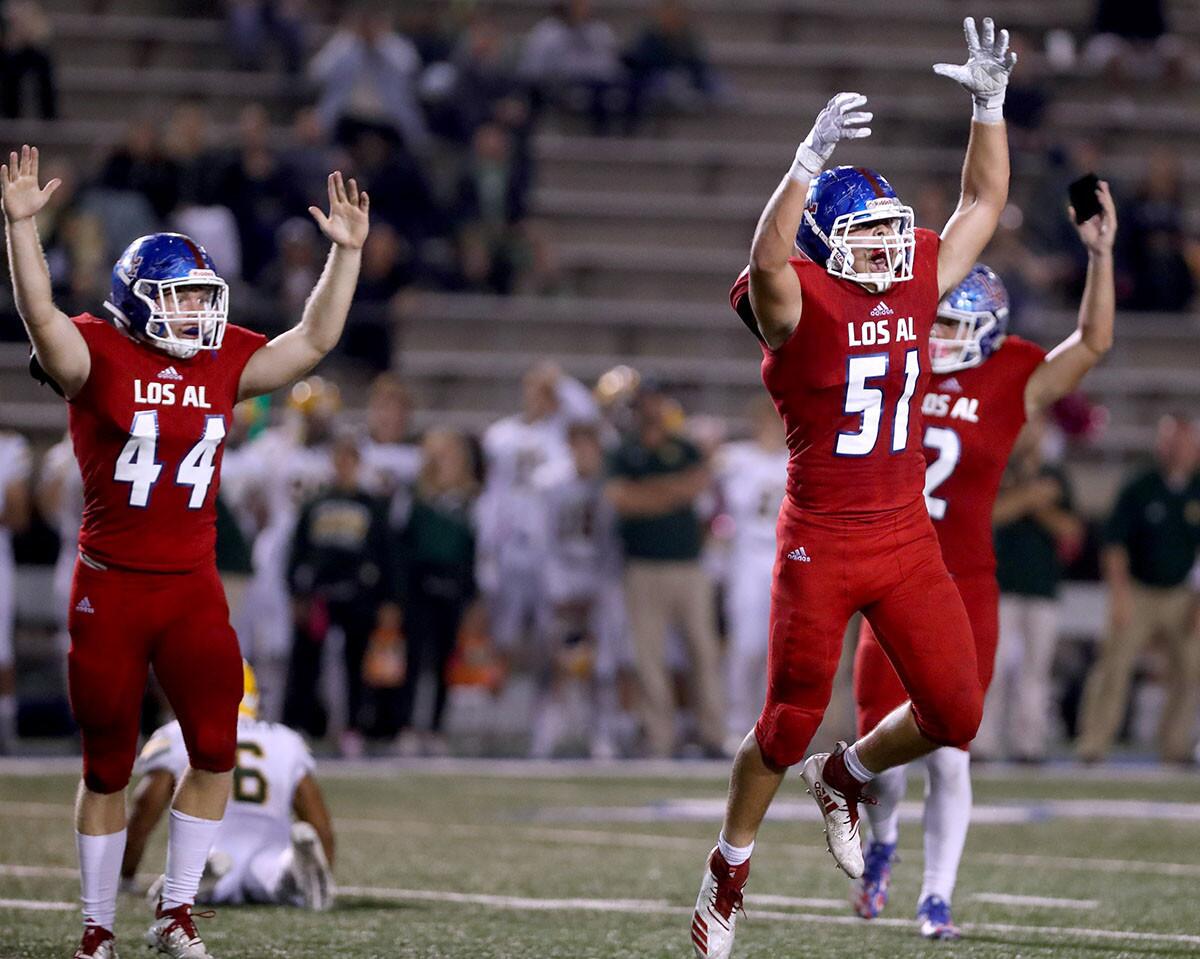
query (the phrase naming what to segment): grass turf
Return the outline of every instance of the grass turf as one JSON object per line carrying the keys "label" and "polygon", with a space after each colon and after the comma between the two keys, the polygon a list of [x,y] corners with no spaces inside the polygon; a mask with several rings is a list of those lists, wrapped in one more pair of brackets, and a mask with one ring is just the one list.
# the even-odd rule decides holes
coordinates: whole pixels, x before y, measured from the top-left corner
{"label": "grass turf", "polygon": [[[689,957],[688,923],[702,864],[717,829],[716,821],[671,820],[670,801],[721,799],[725,784],[719,768],[682,777],[597,774],[552,775],[535,766],[527,776],[504,772],[399,770],[392,776],[357,777],[349,770],[330,769],[323,782],[339,831],[338,882],[349,890],[330,914],[261,907],[223,907],[200,927],[216,959],[287,956],[571,959]],[[735,954],[740,959],[775,957],[1097,957],[1198,955],[1200,941],[1091,937],[1087,929],[1200,937],[1194,891],[1200,876],[1200,821],[1145,820],[1130,810],[1122,818],[1062,819],[973,826],[956,897],[955,919],[973,927],[959,943],[925,943],[910,923],[921,878],[920,827],[902,825],[901,861],[895,868],[890,924],[850,921],[848,908],[756,902],[756,895],[845,900],[848,882],[833,867],[815,822],[767,822],[761,834]],[[38,876],[0,871],[0,899],[67,903],[77,896],[69,805],[74,780],[68,775],[0,775],[0,865],[42,866]],[[986,804],[1063,799],[1200,802],[1200,785],[1195,778],[1081,778],[1069,771],[1038,775],[1017,771],[976,781],[976,802]],[[0,906],[0,957],[69,957],[78,938],[76,910],[36,911]],[[116,926],[125,956],[145,954],[139,940],[149,915],[140,898],[122,897]],[[1096,901],[1094,908],[1002,905],[973,900],[974,892]],[[626,900],[612,911],[544,900]],[[539,902],[496,900],[438,901],[440,892],[483,897],[525,897]],[[146,856],[145,869],[162,864],[162,830]],[[631,807],[662,817],[658,822],[621,822]],[[780,796],[794,801],[803,795],[793,776]],[[1128,861],[1090,866],[1075,859]],[[918,798],[920,785],[913,776],[909,798]]]}

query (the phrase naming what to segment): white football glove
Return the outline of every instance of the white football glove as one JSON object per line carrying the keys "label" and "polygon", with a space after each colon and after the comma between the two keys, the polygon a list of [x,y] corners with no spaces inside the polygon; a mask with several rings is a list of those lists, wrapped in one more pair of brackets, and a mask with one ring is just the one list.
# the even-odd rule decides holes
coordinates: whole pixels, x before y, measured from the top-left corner
{"label": "white football glove", "polygon": [[1009,32],[1003,29],[996,35],[992,18],[983,19],[982,39],[977,32],[974,17],[965,17],[964,29],[968,50],[968,61],[962,65],[939,63],[933,66],[934,73],[956,80],[973,96],[975,107],[975,119],[985,122],[997,123],[1002,119],[1002,108],[1009,77],[1017,59],[1015,52],[1009,50]]}
{"label": "white football glove", "polygon": [[818,176],[840,140],[868,137],[872,130],[866,125],[874,118],[872,112],[852,112],[866,104],[866,97],[858,93],[842,92],[832,98],[818,116],[810,132],[797,149],[795,160],[789,175],[796,180],[809,180]]}

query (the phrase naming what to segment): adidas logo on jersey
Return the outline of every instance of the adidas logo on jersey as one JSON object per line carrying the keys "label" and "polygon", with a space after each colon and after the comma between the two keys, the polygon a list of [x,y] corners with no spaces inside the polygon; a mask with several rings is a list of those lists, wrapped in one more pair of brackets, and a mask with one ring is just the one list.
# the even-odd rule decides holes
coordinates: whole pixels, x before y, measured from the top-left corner
{"label": "adidas logo on jersey", "polygon": [[951,378],[944,380],[940,385],[941,390],[948,392],[962,393],[962,387],[955,377],[951,377]]}
{"label": "adidas logo on jersey", "polygon": [[183,379],[182,375],[172,366],[169,366],[157,374],[157,378],[166,380],[179,381]]}
{"label": "adidas logo on jersey", "polygon": [[869,315],[872,317],[877,317],[893,315],[894,311],[881,300],[871,311]]}
{"label": "adidas logo on jersey", "polygon": [[794,561],[805,562],[811,562],[811,558],[803,546],[791,550],[787,555],[787,559]]}
{"label": "adidas logo on jersey", "polygon": [[75,607],[76,612],[90,614],[94,614],[95,610],[88,597],[84,596]]}

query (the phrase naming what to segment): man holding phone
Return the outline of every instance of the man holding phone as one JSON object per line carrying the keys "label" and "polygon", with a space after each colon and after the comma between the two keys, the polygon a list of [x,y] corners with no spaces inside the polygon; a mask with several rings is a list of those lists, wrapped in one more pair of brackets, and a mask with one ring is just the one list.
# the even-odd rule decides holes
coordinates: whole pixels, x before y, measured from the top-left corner
{"label": "man holding phone", "polygon": [[[986,692],[991,680],[998,638],[998,590],[992,528],[998,491],[1008,457],[1024,423],[1076,388],[1112,345],[1115,302],[1112,252],[1117,222],[1108,184],[1091,175],[1091,194],[1085,181],[1071,186],[1072,216],[1088,254],[1087,278],[1075,332],[1047,354],[1035,344],[1007,334],[1008,295],[999,277],[980,263],[941,300],[930,340],[932,375],[922,406],[926,463],[925,497],[946,564],[962,598],[974,636],[980,683]],[[925,875],[916,913],[920,935],[932,939],[957,939],[960,933],[951,918],[950,903],[968,827],[972,800],[967,749],[944,746],[923,757],[928,781],[925,816]],[[873,789],[879,804],[865,807],[872,828],[863,875],[853,888],[852,907],[865,920],[878,916],[885,908],[898,835],[898,807],[905,790],[906,767],[899,765],[876,776]],[[860,731],[869,729],[906,699],[905,690],[868,624],[864,623],[855,663],[854,687]]]}

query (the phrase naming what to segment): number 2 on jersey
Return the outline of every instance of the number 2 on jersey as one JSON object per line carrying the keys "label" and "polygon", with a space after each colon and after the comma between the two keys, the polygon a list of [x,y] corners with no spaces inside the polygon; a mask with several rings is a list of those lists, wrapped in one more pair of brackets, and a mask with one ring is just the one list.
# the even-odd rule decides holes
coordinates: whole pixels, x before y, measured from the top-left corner
{"label": "number 2 on jersey", "polygon": [[933,520],[941,520],[945,517],[948,504],[946,500],[933,495],[934,491],[952,475],[959,461],[961,454],[961,440],[956,432],[950,428],[930,426],[926,429],[923,442],[925,446],[937,451],[937,459],[927,465],[924,493],[929,514]]}
{"label": "number 2 on jersey", "polygon": [[[164,465],[155,459],[158,435],[158,411],[136,411],[130,429],[130,438],[116,459],[113,480],[130,484],[129,505],[138,508],[147,507],[151,490],[158,479]],[[181,460],[176,473],[176,485],[192,487],[187,508],[200,509],[203,505],[215,472],[214,462],[215,454],[226,434],[224,416],[207,416],[203,436]]]}
{"label": "number 2 on jersey", "polygon": [[[849,356],[847,370],[847,383],[843,409],[844,414],[861,414],[860,429],[854,432],[840,431],[836,439],[835,454],[845,456],[866,456],[873,452],[878,440],[885,396],[882,388],[867,385],[867,381],[884,377],[888,371],[889,358],[887,354]],[[907,350],[905,356],[905,380],[903,392],[897,403],[893,425],[890,449],[893,453],[904,451],[908,442],[909,409],[920,372],[918,350]]]}

